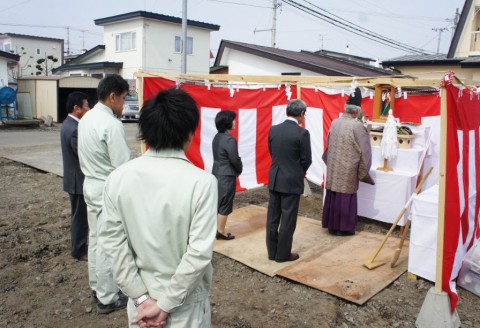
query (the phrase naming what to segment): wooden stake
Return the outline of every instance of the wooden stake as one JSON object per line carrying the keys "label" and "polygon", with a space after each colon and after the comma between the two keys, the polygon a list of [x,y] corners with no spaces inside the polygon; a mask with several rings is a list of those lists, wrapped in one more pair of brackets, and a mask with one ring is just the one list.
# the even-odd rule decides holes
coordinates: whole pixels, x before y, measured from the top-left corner
{"label": "wooden stake", "polygon": [[441,88],[441,114],[440,147],[439,185],[438,214],[437,248],[436,263],[435,291],[439,293],[442,291],[443,269],[444,234],[445,220],[445,202],[446,180],[446,170],[447,136],[447,96],[446,89],[443,85]]}

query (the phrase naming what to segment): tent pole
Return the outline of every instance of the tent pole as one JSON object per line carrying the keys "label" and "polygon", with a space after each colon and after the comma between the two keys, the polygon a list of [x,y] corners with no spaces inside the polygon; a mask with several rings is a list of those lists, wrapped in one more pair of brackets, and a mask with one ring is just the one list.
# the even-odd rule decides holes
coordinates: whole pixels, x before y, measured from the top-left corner
{"label": "tent pole", "polygon": [[445,215],[445,202],[446,180],[446,164],[447,142],[447,96],[446,89],[443,85],[441,88],[441,116],[440,139],[440,154],[439,177],[439,189],[438,212],[437,250],[436,257],[436,268],[435,291],[440,292],[442,291],[443,265],[444,237]]}
{"label": "tent pole", "polygon": [[[143,94],[143,90],[144,80],[143,76],[137,74],[137,88],[139,111],[140,112],[144,102]],[[146,152],[146,145],[144,141],[142,140],[140,143],[140,153],[142,154]]]}
{"label": "tent pole", "polygon": [[429,328],[433,327],[440,328],[458,328],[462,326],[456,308],[452,313],[451,311],[449,295],[442,290],[444,239],[445,205],[446,175],[447,129],[447,96],[446,89],[443,85],[441,88],[441,119],[440,142],[439,188],[438,211],[437,251],[436,262],[436,272],[435,287],[430,288],[423,303],[416,321],[415,326],[419,328]]}

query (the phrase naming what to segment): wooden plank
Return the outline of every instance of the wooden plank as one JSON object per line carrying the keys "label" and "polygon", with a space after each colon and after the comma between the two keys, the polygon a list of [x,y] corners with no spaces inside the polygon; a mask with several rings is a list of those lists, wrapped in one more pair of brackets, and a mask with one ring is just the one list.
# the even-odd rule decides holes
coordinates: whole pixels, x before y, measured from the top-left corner
{"label": "wooden plank", "polygon": [[146,72],[138,71],[136,77],[161,77],[174,80],[196,81],[203,83],[206,79],[214,83],[237,82],[257,84],[271,84],[275,85],[288,83],[293,84],[303,84],[303,86],[350,86],[353,79],[357,80],[359,86],[366,86],[373,87],[378,84],[389,84],[395,87],[412,87],[416,86],[433,87],[439,87],[439,79],[423,79],[408,77],[393,76],[381,77],[353,77],[331,76],[296,76],[292,75],[276,76],[254,75],[239,75],[217,74],[182,74],[164,73]]}
{"label": "wooden plank", "polygon": [[[408,242],[404,245],[407,249],[402,252],[397,266],[392,269],[388,264],[374,270],[365,269],[362,264],[372,250],[381,240],[383,236],[365,232],[361,232],[349,237],[339,237],[330,235],[321,225],[320,221],[302,217],[298,218],[292,251],[300,253],[300,259],[293,262],[278,263],[268,260],[265,237],[265,228],[267,209],[254,205],[237,209],[228,217],[227,230],[236,235],[236,239],[229,241],[220,240],[216,242],[214,250],[246,265],[269,276],[280,275],[303,284],[325,291],[358,304],[362,304],[388,285],[406,271],[408,250]],[[398,244],[398,238],[390,238],[379,256],[379,261],[389,262]]]}
{"label": "wooden plank", "polygon": [[407,273],[407,278],[410,280],[414,280],[414,281],[418,280],[418,276],[410,272]]}
{"label": "wooden plank", "polygon": [[[383,236],[367,232],[360,232],[355,235],[347,238],[338,236],[335,241],[335,247],[320,252],[295,264],[280,270],[277,274],[289,279],[326,292],[355,303],[361,305],[386,287],[406,271],[408,249],[401,253],[397,266],[392,268],[388,265],[384,265],[373,270],[369,270],[363,266],[364,259],[370,255],[371,251],[381,240]],[[384,249],[380,255],[378,261],[388,263],[398,243],[398,238],[390,238],[385,245]],[[403,247],[408,247],[406,242]]]}
{"label": "wooden plank", "polygon": [[[267,275],[272,276],[276,275],[276,272],[299,261],[279,263],[268,260],[268,256],[266,248],[266,219],[267,209],[259,206],[249,206],[243,208],[234,210],[230,215],[227,224],[227,230],[237,237],[233,240],[227,241],[221,240],[217,240],[214,248],[214,251],[229,257]],[[292,252],[298,252],[301,256],[300,260],[319,253],[334,246],[338,241],[338,237],[329,235],[321,226],[321,222],[319,221],[302,217],[298,217],[296,232],[295,232]]]}
{"label": "wooden plank", "polygon": [[446,175],[446,164],[447,142],[447,99],[446,87],[441,87],[441,116],[440,139],[439,187],[438,214],[437,246],[436,259],[436,267],[435,290],[438,293],[442,292],[443,264],[444,236],[445,210]]}

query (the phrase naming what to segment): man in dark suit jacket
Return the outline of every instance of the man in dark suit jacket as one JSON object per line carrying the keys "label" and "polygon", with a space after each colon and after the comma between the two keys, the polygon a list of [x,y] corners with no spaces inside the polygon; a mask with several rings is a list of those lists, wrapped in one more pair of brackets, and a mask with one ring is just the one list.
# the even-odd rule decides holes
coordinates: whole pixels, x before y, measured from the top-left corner
{"label": "man in dark suit jacket", "polygon": [[87,246],[88,240],[88,231],[87,209],[83,194],[83,189],[84,175],[80,168],[77,147],[77,133],[78,123],[84,114],[89,110],[88,99],[87,95],[81,92],[73,92],[68,96],[67,103],[67,109],[68,115],[62,124],[61,133],[61,145],[63,161],[63,190],[69,194],[71,206],[71,256],[79,260],[88,261],[88,256]]}
{"label": "man in dark suit jacket", "polygon": [[268,140],[268,146],[272,161],[269,173],[269,203],[268,207],[266,240],[269,259],[278,262],[293,261],[299,258],[298,253],[291,253],[293,237],[296,226],[300,196],[304,190],[304,177],[312,161],[311,154],[310,136],[308,131],[300,126],[304,119],[306,112],[306,105],[301,99],[293,99],[288,103],[286,111],[288,117],[283,123],[273,126],[270,130]]}

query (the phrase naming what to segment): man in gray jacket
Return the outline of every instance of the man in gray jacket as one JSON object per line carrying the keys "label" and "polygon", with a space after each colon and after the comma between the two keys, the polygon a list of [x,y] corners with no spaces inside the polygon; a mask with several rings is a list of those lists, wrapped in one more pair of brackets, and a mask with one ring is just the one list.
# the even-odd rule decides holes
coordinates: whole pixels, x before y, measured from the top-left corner
{"label": "man in gray jacket", "polygon": [[312,161],[311,154],[310,136],[308,131],[300,126],[304,119],[306,112],[306,105],[301,99],[293,99],[288,103],[286,111],[288,117],[283,123],[273,126],[270,130],[268,140],[268,146],[272,161],[269,173],[269,200],[267,216],[267,225],[266,240],[269,259],[278,262],[293,261],[298,259],[300,255],[291,252],[294,232],[296,227],[300,196],[304,190],[304,177]]}
{"label": "man in gray jacket", "polygon": [[90,286],[94,292],[94,299],[98,299],[97,306],[97,313],[106,314],[126,307],[127,298],[118,296],[119,290],[112,277],[111,264],[106,259],[104,253],[97,240],[102,222],[103,190],[106,179],[113,170],[130,159],[130,151],[126,142],[123,125],[119,119],[121,115],[129,87],[128,82],[118,75],[112,75],[106,77],[99,82],[97,93],[99,101],[81,120],[78,127],[80,164],[82,171],[85,175],[84,190],[85,200],[87,204],[89,229],[89,257],[88,261]]}
{"label": "man in gray jacket", "polygon": [[147,152],[115,170],[108,178],[105,187],[104,200],[105,222],[100,234],[100,243],[113,264],[114,278],[122,290],[130,299],[128,306],[129,323],[142,327],[161,327],[210,328],[210,313],[209,292],[213,270],[211,262],[216,230],[217,181],[214,176],[194,166],[187,158],[185,154],[190,145],[199,121],[199,114],[195,101],[182,89],[173,88],[163,90],[144,104],[139,121],[140,137],[149,147]]}

